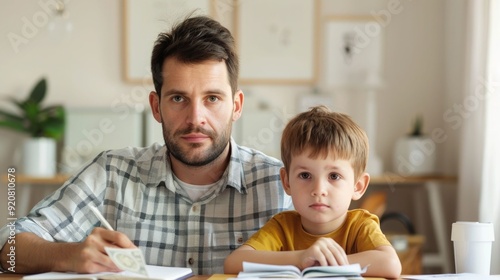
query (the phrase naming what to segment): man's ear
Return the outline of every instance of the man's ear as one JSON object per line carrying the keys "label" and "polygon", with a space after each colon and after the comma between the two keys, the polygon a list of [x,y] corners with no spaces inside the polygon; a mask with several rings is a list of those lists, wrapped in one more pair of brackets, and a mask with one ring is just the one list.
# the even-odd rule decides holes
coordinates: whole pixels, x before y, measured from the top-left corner
{"label": "man's ear", "polygon": [[285,192],[289,195],[291,195],[290,186],[289,182],[288,175],[285,168],[283,166],[280,170],[280,178]]}
{"label": "man's ear", "polygon": [[366,191],[369,184],[370,178],[369,174],[367,173],[363,173],[358,179],[354,187],[354,192],[352,198],[352,200],[359,200],[363,195]]}
{"label": "man's ear", "polygon": [[233,116],[232,118],[233,122],[237,120],[241,117],[244,99],[244,95],[242,91],[240,90],[239,90],[235,93],[234,97],[234,101],[233,108],[234,108],[233,112]]}
{"label": "man's ear", "polygon": [[160,99],[157,92],[151,91],[149,97],[149,101],[152,113],[156,121],[157,120],[160,124],[161,122],[160,103]]}

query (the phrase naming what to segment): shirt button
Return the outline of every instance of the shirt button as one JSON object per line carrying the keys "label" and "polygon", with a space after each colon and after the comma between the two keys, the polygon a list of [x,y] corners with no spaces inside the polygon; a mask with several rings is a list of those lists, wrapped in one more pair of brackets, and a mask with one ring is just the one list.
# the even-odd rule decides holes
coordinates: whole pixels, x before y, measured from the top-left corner
{"label": "shirt button", "polygon": [[195,264],[194,263],[194,259],[193,258],[189,258],[188,263],[191,265]]}
{"label": "shirt button", "polygon": [[239,237],[237,240],[237,242],[238,244],[242,244],[243,242],[243,237]]}
{"label": "shirt button", "polygon": [[198,208],[197,205],[195,205],[192,207],[192,211],[194,212],[197,212]]}

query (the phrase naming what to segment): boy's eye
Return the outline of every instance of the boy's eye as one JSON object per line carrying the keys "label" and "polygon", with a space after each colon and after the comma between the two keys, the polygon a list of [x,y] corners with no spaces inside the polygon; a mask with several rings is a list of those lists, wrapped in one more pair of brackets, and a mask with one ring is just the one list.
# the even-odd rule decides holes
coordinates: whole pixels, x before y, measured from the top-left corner
{"label": "boy's eye", "polygon": [[340,175],[336,173],[331,173],[329,176],[331,180],[336,180],[340,179]]}
{"label": "boy's eye", "polygon": [[303,172],[299,174],[298,177],[302,179],[308,179],[312,176],[310,174],[306,172]]}

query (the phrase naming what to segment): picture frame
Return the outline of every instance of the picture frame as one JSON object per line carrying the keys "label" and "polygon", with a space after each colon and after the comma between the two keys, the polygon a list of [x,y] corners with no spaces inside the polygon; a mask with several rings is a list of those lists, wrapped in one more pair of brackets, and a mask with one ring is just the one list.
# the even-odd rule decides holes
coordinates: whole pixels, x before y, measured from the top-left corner
{"label": "picture frame", "polygon": [[[234,15],[235,36],[240,60],[240,84],[275,84],[298,85],[313,85],[317,82],[318,68],[318,35],[320,1],[316,0],[237,0]],[[293,9],[286,8],[294,5]]]}
{"label": "picture frame", "polygon": [[376,20],[372,15],[332,15],[323,19],[323,48],[322,83],[324,87],[328,89],[361,87],[365,86],[375,87],[379,86],[382,75],[384,51],[384,29]]}
{"label": "picture frame", "polygon": [[152,83],[150,64],[151,53],[156,39],[159,33],[167,31],[176,23],[182,20],[191,13],[196,15],[203,14],[214,16],[215,12],[215,0],[124,0],[122,8],[123,32],[122,52],[123,58],[123,77],[126,82],[135,84]]}

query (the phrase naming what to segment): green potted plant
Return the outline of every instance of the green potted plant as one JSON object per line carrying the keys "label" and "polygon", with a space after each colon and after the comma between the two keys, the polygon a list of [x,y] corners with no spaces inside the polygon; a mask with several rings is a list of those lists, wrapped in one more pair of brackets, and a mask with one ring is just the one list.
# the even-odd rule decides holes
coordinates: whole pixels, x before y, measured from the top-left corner
{"label": "green potted plant", "polygon": [[23,145],[22,158],[22,172],[28,175],[39,177],[50,177],[55,175],[56,171],[56,142],[61,139],[64,134],[65,122],[65,111],[62,105],[43,106],[42,103],[46,96],[47,90],[47,82],[45,78],[41,78],[32,89],[28,97],[23,100],[18,100],[11,98],[10,100],[17,109],[17,112],[11,112],[0,109],[0,127],[11,129],[20,132],[28,134],[30,136]]}
{"label": "green potted plant", "polygon": [[423,133],[423,117],[419,115],[414,120],[411,131],[404,137],[399,138],[396,143],[393,161],[393,168],[395,172],[401,175],[412,176],[430,175],[436,172],[436,144],[432,139]]}
{"label": "green potted plant", "polygon": [[423,124],[423,117],[420,115],[416,117],[412,127],[411,133],[410,131],[409,136],[411,137],[419,137],[423,136],[423,130],[422,132]]}

